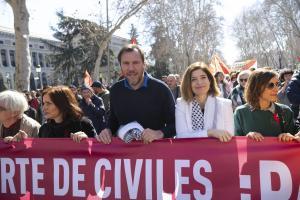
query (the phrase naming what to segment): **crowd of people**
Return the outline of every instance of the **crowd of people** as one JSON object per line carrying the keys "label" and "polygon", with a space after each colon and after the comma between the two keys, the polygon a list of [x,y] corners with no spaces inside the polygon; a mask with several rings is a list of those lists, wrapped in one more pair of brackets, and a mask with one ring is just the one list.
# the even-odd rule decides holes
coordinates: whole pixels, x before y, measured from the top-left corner
{"label": "crowd of people", "polygon": [[8,90],[0,93],[0,136],[5,142],[20,141],[28,137],[59,138],[70,138],[77,143],[86,138],[95,138],[100,142],[107,144],[111,143],[113,137],[118,136],[126,142],[134,140],[140,140],[147,144],[162,138],[186,138],[213,137],[222,142],[229,142],[233,136],[246,136],[256,141],[260,141],[269,136],[278,137],[279,141],[287,142],[294,140],[300,141],[299,118],[300,90],[300,73],[285,69],[278,72],[269,68],[246,70],[239,72],[233,72],[228,75],[221,72],[212,73],[211,69],[203,62],[196,62],[187,67],[181,79],[178,74],[170,74],[159,80],[147,73],[144,54],[139,46],[131,44],[122,48],[118,56],[122,74],[124,78],[113,85],[109,90],[99,81],[95,81],[91,86],[87,85],[78,88],[74,85],[64,86],[53,86],[45,88],[40,94],[26,91],[21,92]]}

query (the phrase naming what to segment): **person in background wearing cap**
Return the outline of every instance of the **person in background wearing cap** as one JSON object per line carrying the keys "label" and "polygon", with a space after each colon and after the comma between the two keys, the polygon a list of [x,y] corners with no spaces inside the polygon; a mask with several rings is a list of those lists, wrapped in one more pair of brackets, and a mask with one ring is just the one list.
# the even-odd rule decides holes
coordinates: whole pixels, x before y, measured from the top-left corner
{"label": "person in background wearing cap", "polygon": [[97,133],[104,129],[106,127],[106,123],[105,110],[104,105],[102,99],[94,94],[92,88],[88,86],[85,85],[81,87],[81,89],[82,99],[79,104],[85,116],[91,120],[95,128]]}
{"label": "person in background wearing cap", "polygon": [[95,94],[103,100],[104,105],[106,113],[107,118],[109,115],[110,106],[109,102],[110,94],[109,92],[103,85],[100,81],[95,81],[91,86],[93,89]]}
{"label": "person in background wearing cap", "polygon": [[115,134],[120,127],[135,121],[143,127],[141,138],[144,143],[150,143],[155,140],[163,138],[173,137],[175,134],[175,101],[169,88],[163,82],[152,77],[145,72],[146,65],[143,52],[137,45],[129,44],[121,49],[118,56],[118,60],[120,64],[122,73],[124,75],[125,79],[119,81],[113,85],[110,91],[110,107],[109,128],[103,130],[96,137],[97,140],[106,144],[110,143],[113,134]]}

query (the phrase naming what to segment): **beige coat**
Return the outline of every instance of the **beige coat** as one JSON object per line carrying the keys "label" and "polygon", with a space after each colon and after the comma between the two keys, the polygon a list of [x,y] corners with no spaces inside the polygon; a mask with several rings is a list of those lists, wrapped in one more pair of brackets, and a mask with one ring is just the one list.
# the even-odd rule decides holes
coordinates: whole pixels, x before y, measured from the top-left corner
{"label": "beige coat", "polygon": [[[38,122],[24,114],[23,114],[21,119],[20,130],[22,130],[27,133],[29,138],[34,137],[38,137],[38,135],[39,129],[41,125]],[[3,126],[1,122],[0,124],[0,138],[4,138],[2,136],[3,132],[2,134]]]}

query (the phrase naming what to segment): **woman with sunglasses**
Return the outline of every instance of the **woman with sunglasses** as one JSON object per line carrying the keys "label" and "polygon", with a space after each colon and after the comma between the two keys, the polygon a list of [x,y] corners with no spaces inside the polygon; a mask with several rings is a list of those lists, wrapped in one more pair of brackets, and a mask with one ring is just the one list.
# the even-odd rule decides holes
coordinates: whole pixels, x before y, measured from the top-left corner
{"label": "woman with sunglasses", "polygon": [[257,141],[262,141],[265,136],[269,136],[278,137],[280,141],[290,141],[296,138],[292,135],[296,133],[295,125],[293,119],[293,114],[290,108],[282,104],[276,103],[279,84],[278,74],[271,70],[255,70],[250,76],[246,85],[245,92],[245,96],[246,104],[238,107],[235,112],[234,115],[235,135],[242,136],[246,136]]}
{"label": "woman with sunglasses", "polygon": [[232,91],[229,96],[229,99],[231,99],[232,103],[233,110],[235,110],[237,107],[246,103],[244,97],[244,89],[251,72],[248,70],[244,70],[239,73],[238,76],[237,80],[238,84]]}

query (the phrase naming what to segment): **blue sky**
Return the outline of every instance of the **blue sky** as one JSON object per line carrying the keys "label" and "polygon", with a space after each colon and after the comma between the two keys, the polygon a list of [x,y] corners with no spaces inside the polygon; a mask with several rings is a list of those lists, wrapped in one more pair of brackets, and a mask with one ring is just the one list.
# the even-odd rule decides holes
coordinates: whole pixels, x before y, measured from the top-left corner
{"label": "blue sky", "polygon": [[[56,11],[63,9],[65,14],[78,17],[88,19],[94,21],[99,21],[99,16],[89,14],[92,13],[100,13],[98,2],[105,8],[105,1],[103,0],[99,1],[93,0],[27,0],[27,5],[30,15],[30,22],[29,26],[31,35],[48,38],[52,38],[53,31],[49,28],[57,23]],[[239,15],[245,8],[254,4],[257,0],[221,0],[222,6],[217,9],[217,13],[225,18],[224,25],[224,40],[221,49],[228,64],[231,64],[238,59],[238,50],[235,46],[235,41],[230,35],[230,27],[235,17]],[[0,0],[0,28],[7,28],[13,30],[13,17],[12,10],[8,4],[4,1]],[[137,19],[132,18],[116,32],[116,35],[127,38],[131,23],[135,23]],[[143,31],[142,26],[138,27],[138,31]],[[104,9],[101,13],[105,13]]]}

